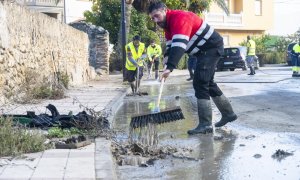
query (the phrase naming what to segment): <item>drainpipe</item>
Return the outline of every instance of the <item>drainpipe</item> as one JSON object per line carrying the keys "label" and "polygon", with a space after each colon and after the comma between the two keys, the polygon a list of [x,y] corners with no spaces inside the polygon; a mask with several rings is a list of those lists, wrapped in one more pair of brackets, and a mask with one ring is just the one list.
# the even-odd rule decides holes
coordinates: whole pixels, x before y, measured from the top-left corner
{"label": "drainpipe", "polygon": [[123,81],[125,81],[125,70],[126,54],[125,50],[126,40],[126,27],[125,10],[125,0],[122,0],[121,5],[121,9],[122,25],[122,29],[121,27],[122,31],[121,33],[122,37],[122,61],[123,77]]}

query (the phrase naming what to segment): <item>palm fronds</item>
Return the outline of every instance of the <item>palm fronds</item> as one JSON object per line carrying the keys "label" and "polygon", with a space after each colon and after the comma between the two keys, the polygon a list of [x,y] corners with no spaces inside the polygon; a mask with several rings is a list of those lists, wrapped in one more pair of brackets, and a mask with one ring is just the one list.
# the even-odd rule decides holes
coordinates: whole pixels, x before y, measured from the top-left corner
{"label": "palm fronds", "polygon": [[229,15],[229,11],[228,7],[225,2],[225,0],[213,0],[227,15]]}

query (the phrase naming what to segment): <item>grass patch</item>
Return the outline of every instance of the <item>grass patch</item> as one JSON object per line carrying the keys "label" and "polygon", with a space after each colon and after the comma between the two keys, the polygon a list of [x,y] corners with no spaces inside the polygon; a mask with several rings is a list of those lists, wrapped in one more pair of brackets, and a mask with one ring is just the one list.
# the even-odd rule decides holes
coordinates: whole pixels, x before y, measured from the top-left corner
{"label": "grass patch", "polygon": [[27,95],[35,99],[62,99],[64,96],[64,92],[63,88],[59,88],[59,87],[47,84],[42,84],[39,86],[37,86],[30,90]]}
{"label": "grass patch", "polygon": [[45,141],[46,139],[44,135],[40,132],[32,130],[18,124],[14,124],[13,120],[10,118],[4,118],[0,117],[0,157],[5,156],[14,156],[19,155],[25,153],[30,153],[42,151],[46,149]]}
{"label": "grass patch", "polygon": [[63,129],[59,127],[51,127],[48,131],[48,137],[51,138],[56,138],[71,137],[73,135],[77,135],[82,134],[82,131],[77,128],[71,127],[73,128],[67,129]]}

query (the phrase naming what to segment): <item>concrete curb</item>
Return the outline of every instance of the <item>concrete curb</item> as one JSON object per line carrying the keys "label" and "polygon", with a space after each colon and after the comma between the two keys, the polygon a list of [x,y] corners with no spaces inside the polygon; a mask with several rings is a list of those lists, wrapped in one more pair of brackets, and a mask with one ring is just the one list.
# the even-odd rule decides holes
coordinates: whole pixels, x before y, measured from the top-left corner
{"label": "concrete curb", "polygon": [[[108,179],[117,180],[116,169],[116,163],[113,156],[111,152],[111,141],[106,139],[102,137],[95,139],[95,171],[96,179]],[[121,92],[120,91],[120,95],[115,97],[105,108],[105,109],[110,111],[110,113],[108,117],[109,123],[112,124],[114,116],[117,111],[122,104],[122,102],[125,96],[128,91],[128,88]]]}
{"label": "concrete curb", "polygon": [[122,90],[124,91],[120,93],[120,95],[115,97],[112,101],[107,104],[104,109],[109,111],[110,113],[108,117],[109,123],[112,124],[113,122],[113,120],[114,116],[118,109],[122,104],[123,103],[121,103],[126,95],[127,91],[128,93],[128,88],[124,90]]}
{"label": "concrete curb", "polygon": [[106,140],[105,138],[96,138],[95,141],[95,171],[96,179],[106,179],[117,180],[116,170],[115,172],[116,165],[113,156],[111,152],[111,144],[110,140]]}

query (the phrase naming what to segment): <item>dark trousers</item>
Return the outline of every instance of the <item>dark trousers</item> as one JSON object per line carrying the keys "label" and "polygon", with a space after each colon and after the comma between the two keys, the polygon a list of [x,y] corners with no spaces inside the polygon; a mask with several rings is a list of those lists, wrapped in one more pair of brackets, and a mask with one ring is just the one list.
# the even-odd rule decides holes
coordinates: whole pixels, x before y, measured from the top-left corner
{"label": "dark trousers", "polygon": [[297,55],[292,55],[292,65],[295,66],[300,66],[300,57],[299,59]]}
{"label": "dark trousers", "polygon": [[188,64],[187,64],[189,72],[190,71],[195,71],[197,62],[197,57],[194,57],[192,56],[188,58]]}
{"label": "dark trousers", "polygon": [[223,47],[221,47],[217,49],[209,49],[211,50],[205,52],[201,52],[196,55],[197,59],[196,69],[194,73],[193,85],[197,99],[208,99],[209,101],[210,97],[212,97],[221,96],[223,93],[216,83],[214,81],[215,69],[216,65],[220,58],[222,53],[223,53]]}
{"label": "dark trousers", "polygon": [[[154,69],[157,70],[158,70],[159,66],[159,58],[155,58],[153,62],[154,64]],[[149,60],[148,63],[148,69],[150,70],[152,64]]]}
{"label": "dark trousers", "polygon": [[[135,70],[126,70],[126,75],[128,82],[131,82],[135,81],[137,74],[137,69]],[[139,69],[139,79],[141,79],[143,75],[143,67],[140,66]]]}
{"label": "dark trousers", "polygon": [[194,76],[194,72],[196,68],[197,61],[197,57],[193,56],[189,56],[187,64],[188,69],[190,76],[190,77],[192,80]]}

